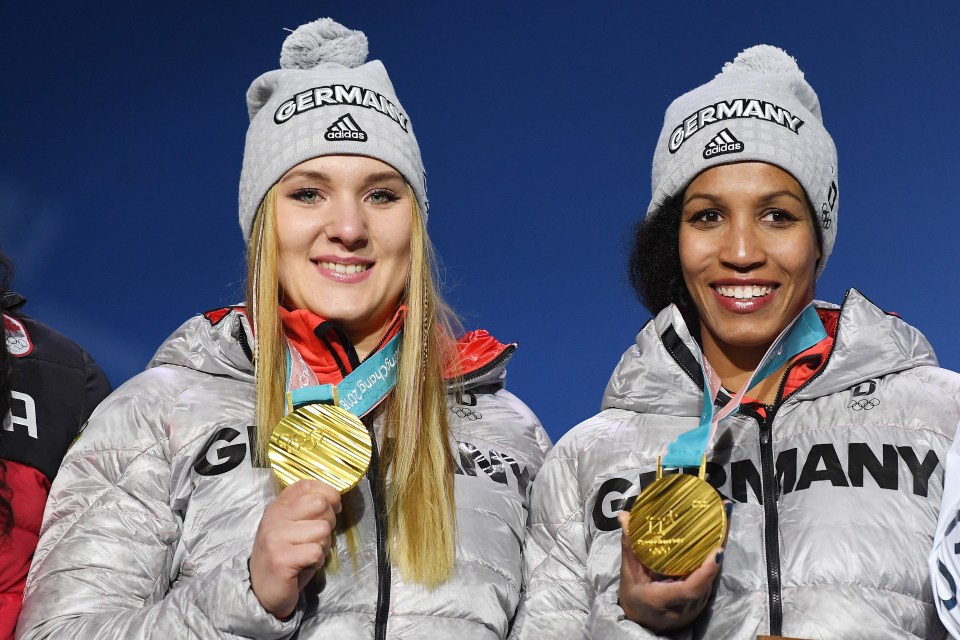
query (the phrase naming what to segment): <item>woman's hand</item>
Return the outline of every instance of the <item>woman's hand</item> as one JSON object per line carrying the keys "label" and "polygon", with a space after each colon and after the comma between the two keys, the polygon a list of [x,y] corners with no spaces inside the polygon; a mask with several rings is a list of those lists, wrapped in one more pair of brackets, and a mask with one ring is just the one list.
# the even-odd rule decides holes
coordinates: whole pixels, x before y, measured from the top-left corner
{"label": "woman's hand", "polygon": [[288,619],[295,609],[300,591],[323,565],[330,550],[337,515],[341,509],[340,494],[332,487],[322,482],[313,480],[301,480],[282,491],[275,501],[266,507],[260,521],[254,542],[250,562],[251,587],[264,609],[280,619]]}
{"label": "woman's hand", "polygon": [[714,580],[719,572],[722,555],[722,548],[710,554],[700,567],[683,579],[664,579],[648,569],[637,558],[632,549],[628,534],[629,512],[621,511],[618,516],[622,527],[622,555],[620,581],[620,604],[627,618],[649,630],[657,633],[679,629],[689,624],[702,612],[710,597]]}

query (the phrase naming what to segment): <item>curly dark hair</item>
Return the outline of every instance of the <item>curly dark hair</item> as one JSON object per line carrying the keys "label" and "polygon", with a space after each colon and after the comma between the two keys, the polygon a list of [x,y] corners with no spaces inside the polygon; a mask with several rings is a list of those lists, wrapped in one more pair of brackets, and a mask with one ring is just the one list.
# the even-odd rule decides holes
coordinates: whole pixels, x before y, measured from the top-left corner
{"label": "curly dark hair", "polygon": [[[5,418],[10,410],[11,400],[11,371],[10,360],[6,344],[5,328],[0,325],[0,370],[0,423]],[[5,481],[6,466],[0,458],[0,542],[8,536],[13,526],[13,514],[12,507],[9,501],[10,496],[9,489]],[[12,265],[5,255],[0,251],[0,300],[7,293],[12,273]],[[3,430],[0,426],[0,442],[2,442]]]}
{"label": "curly dark hair", "polygon": [[654,315],[671,304],[676,304],[691,331],[695,331],[697,314],[683,278],[679,253],[679,238],[683,192],[664,202],[655,215],[649,216],[638,222],[634,227],[627,273],[629,281],[641,303]]}

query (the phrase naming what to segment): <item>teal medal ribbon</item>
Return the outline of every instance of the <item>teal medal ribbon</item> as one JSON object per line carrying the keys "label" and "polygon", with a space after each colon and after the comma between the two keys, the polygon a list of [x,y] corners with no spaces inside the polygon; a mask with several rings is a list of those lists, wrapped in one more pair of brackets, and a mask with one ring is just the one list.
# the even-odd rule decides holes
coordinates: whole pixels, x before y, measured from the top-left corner
{"label": "teal medal ribbon", "polygon": [[664,467],[677,468],[700,467],[707,448],[714,436],[719,422],[738,409],[747,391],[758,382],[775,372],[797,355],[817,344],[828,336],[812,302],[785,328],[770,347],[758,367],[735,396],[717,413],[714,406],[721,387],[719,378],[701,353],[698,359],[704,376],[704,399],[699,424],[696,428],[682,434],[667,446],[662,462]]}
{"label": "teal medal ribbon", "polygon": [[397,379],[397,355],[403,334],[402,329],[379,350],[372,354],[338,384],[310,384],[296,388],[291,388],[296,384],[295,379],[302,382],[317,382],[314,373],[301,361],[296,375],[294,371],[294,364],[291,352],[292,346],[288,346],[287,357],[287,373],[286,413],[291,412],[299,407],[311,404],[326,404],[340,407],[358,417],[363,417],[379,404],[395,387]]}

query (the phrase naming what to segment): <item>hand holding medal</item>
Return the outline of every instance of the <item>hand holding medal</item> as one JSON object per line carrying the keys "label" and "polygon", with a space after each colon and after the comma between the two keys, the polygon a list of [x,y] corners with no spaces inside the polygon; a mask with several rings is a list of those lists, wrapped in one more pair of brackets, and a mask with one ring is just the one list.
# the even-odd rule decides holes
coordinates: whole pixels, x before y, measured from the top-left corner
{"label": "hand holding medal", "polygon": [[691,623],[701,613],[709,599],[714,581],[721,567],[722,554],[718,553],[704,562],[690,574],[681,579],[665,579],[642,564],[633,551],[628,532],[630,513],[622,510],[619,515],[622,532],[621,537],[622,557],[620,573],[619,603],[628,619],[658,634],[679,629]]}
{"label": "hand holding medal", "polygon": [[276,500],[267,506],[259,526],[250,560],[251,585],[262,606],[281,619],[290,615],[304,586],[325,563],[333,544],[333,535],[341,509],[340,496],[354,488],[366,473],[373,451],[372,437],[360,417],[368,413],[386,397],[396,384],[396,356],[403,332],[398,332],[384,347],[370,356],[337,385],[321,385],[293,348],[288,346],[286,414],[275,427],[270,440],[269,457],[274,473],[284,488]]}
{"label": "hand holding medal", "polygon": [[325,563],[333,545],[333,534],[341,507],[340,494],[327,483],[305,480],[287,488],[272,502],[266,506],[255,536],[248,565],[251,589],[264,609],[280,619],[287,618],[293,613],[303,588]]}

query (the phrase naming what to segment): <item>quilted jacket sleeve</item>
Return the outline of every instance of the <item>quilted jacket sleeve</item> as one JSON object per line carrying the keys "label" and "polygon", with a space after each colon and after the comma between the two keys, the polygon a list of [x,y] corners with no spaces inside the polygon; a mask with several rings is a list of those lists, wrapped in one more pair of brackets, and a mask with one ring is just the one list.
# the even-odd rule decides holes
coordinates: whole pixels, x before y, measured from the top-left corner
{"label": "quilted jacket sleeve", "polygon": [[934,594],[934,601],[941,620],[953,638],[960,638],[960,606],[958,606],[958,593],[960,593],[960,439],[955,439],[947,455],[943,494],[941,502],[939,520],[929,561],[929,568]]}
{"label": "quilted jacket sleeve", "polygon": [[301,613],[283,623],[262,609],[251,589],[245,557],[238,557],[206,574],[181,576],[174,564],[174,553],[182,530],[182,515],[171,506],[172,479],[186,462],[171,456],[166,430],[166,417],[177,397],[149,391],[157,375],[148,370],[109,397],[92,416],[85,432],[69,452],[53,485],[45,513],[42,535],[28,581],[17,638],[128,638],[284,638],[295,632]]}
{"label": "quilted jacket sleeve", "polygon": [[[564,639],[649,639],[661,637],[624,618],[623,610],[617,605],[619,585],[619,534],[609,534],[591,541],[585,517],[586,509],[581,493],[592,484],[592,478],[579,479],[575,445],[562,441],[549,453],[533,488],[531,521],[524,553],[524,573],[525,593],[511,636],[515,640]],[[595,545],[616,545],[616,571],[597,570],[594,553],[598,551]],[[607,553],[615,552],[609,547]]]}

